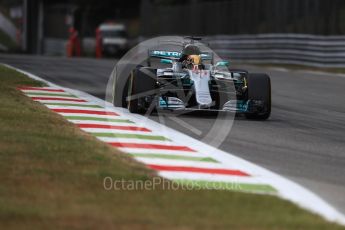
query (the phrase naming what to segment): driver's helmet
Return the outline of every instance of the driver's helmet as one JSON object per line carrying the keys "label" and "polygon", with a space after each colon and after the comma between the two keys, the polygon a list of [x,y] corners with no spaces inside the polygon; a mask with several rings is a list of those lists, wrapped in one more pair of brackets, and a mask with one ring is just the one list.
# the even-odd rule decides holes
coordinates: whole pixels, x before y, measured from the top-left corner
{"label": "driver's helmet", "polygon": [[191,64],[196,65],[200,65],[201,63],[201,56],[199,55],[188,55],[187,59]]}
{"label": "driver's helmet", "polygon": [[185,56],[192,55],[200,55],[201,53],[200,49],[195,45],[191,44],[190,44],[188,45],[187,45],[183,48],[182,53],[182,55],[187,55]]}
{"label": "driver's helmet", "polygon": [[198,66],[202,64],[201,53],[200,49],[196,46],[192,44],[189,44],[184,47],[182,51],[182,56],[181,61],[184,62],[185,66],[188,68],[190,68],[194,66]]}

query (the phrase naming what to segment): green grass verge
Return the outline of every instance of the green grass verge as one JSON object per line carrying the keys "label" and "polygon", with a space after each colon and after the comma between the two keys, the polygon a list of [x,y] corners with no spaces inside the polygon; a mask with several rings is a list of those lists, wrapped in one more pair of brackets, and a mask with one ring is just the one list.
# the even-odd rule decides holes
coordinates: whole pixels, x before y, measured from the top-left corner
{"label": "green grass verge", "polygon": [[128,191],[104,190],[103,181],[106,176],[115,179],[150,181],[155,174],[130,158],[83,132],[57,114],[53,113],[40,104],[32,101],[15,89],[18,85],[38,86],[43,85],[1,65],[0,67],[0,202],[0,229],[145,229],[337,229],[344,229],[337,225],[326,222],[321,218],[297,207],[291,203],[272,196],[257,195],[228,191],[186,191],[182,190],[168,191],[159,186],[153,191]]}

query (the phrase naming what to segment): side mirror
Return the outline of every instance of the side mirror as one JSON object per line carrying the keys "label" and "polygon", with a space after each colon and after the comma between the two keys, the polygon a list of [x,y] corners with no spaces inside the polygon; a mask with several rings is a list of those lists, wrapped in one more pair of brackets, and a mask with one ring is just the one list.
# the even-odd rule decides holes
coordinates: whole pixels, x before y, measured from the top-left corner
{"label": "side mirror", "polygon": [[229,66],[230,62],[229,64],[229,61],[220,61],[216,63],[216,66]]}
{"label": "side mirror", "polygon": [[171,64],[174,62],[172,60],[168,59],[160,59],[160,63],[167,64]]}

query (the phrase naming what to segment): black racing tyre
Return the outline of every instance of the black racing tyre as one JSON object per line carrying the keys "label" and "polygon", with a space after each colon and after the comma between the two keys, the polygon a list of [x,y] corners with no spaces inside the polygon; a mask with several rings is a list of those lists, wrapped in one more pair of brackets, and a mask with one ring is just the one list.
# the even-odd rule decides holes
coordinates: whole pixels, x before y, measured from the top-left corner
{"label": "black racing tyre", "polygon": [[[129,71],[129,73],[126,77],[124,73],[131,67],[126,64],[126,68],[120,65],[120,67],[116,66],[112,74],[113,78],[113,89],[112,93],[113,105],[117,107],[120,107],[127,108],[128,106],[127,100],[128,94],[131,71]],[[133,70],[134,69],[144,67],[141,65],[132,65]]]}
{"label": "black racing tyre", "polygon": [[130,78],[129,76],[128,79],[127,79],[122,93],[122,97],[121,104],[123,108],[127,108],[128,107],[127,100],[129,88]]}
{"label": "black racing tyre", "polygon": [[269,118],[271,113],[271,86],[270,77],[266,74],[248,74],[246,78],[247,84],[247,99],[250,100],[255,100],[262,101],[263,103],[263,107],[258,110],[260,111],[256,111],[251,113],[247,113],[245,114],[246,118],[251,119],[261,120],[265,120]]}
{"label": "black racing tyre", "polygon": [[147,96],[149,96],[150,92],[155,89],[156,85],[156,70],[148,68],[143,67],[133,70],[129,79],[128,90],[128,97],[127,106],[128,110],[132,113],[137,113],[142,114],[146,112],[147,108],[145,98]]}

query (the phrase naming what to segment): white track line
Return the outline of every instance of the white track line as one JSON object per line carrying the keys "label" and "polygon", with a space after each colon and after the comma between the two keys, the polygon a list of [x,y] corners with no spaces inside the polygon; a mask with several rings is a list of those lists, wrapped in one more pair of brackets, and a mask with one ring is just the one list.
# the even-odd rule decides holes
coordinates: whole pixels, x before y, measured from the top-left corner
{"label": "white track line", "polygon": [[118,149],[124,152],[131,153],[144,153],[142,154],[148,153],[146,154],[154,153],[169,154],[173,155],[190,156],[196,156],[211,157],[208,155],[204,154],[201,152],[183,151],[174,150],[156,149],[151,149],[133,148],[119,147]]}
{"label": "white track line", "polygon": [[96,128],[80,128],[86,132],[91,133],[100,133],[98,132],[107,133],[120,133],[137,134],[152,134],[152,132],[140,131],[125,130],[115,129]]}
{"label": "white track line", "polygon": [[[96,114],[91,114],[71,112],[58,112],[54,111],[57,113],[63,116],[73,116],[71,115],[81,116],[85,115],[89,116],[93,116],[97,117],[100,115]],[[110,114],[110,111],[103,111],[105,112],[109,112],[109,114],[105,114],[101,116],[103,117],[104,116],[105,118],[109,118],[117,115]],[[92,109],[90,110],[95,111],[97,110],[93,110]],[[66,109],[68,109],[67,107]],[[119,118],[118,116],[117,118]],[[87,123],[86,121],[85,123]]]}
{"label": "white track line", "polygon": [[54,100],[36,100],[34,101],[39,101],[41,103],[45,105],[46,104],[52,103],[61,104],[75,104],[76,106],[79,105],[95,105],[94,103],[90,102],[86,102],[70,101]]}
{"label": "white track line", "polygon": [[167,178],[173,180],[179,180],[183,179],[188,180],[206,181],[221,182],[230,182],[254,184],[270,184],[262,178],[258,177],[250,177],[238,176],[222,175],[218,175],[206,173],[193,173],[175,172],[163,171],[159,171],[159,175],[160,175],[165,178]]}
{"label": "white track line", "polygon": [[26,94],[44,94],[59,95],[71,95],[70,93],[66,92],[52,92],[40,90],[20,90]]}
{"label": "white track line", "polygon": [[[33,98],[42,98],[46,99],[53,98],[70,99],[79,99],[73,96],[65,96],[51,95],[47,96],[49,95],[38,95],[26,94],[26,96]],[[37,100],[41,100],[43,99],[39,99]]]}
{"label": "white track line", "polygon": [[169,156],[186,157],[191,158],[191,161],[193,161],[192,158],[196,158],[193,160],[196,161],[199,159],[205,158],[203,159],[209,158],[213,160],[213,159],[209,157],[210,156],[197,152],[199,153],[194,153],[186,152],[188,153],[181,152],[177,152],[173,153],[169,152],[164,152],[156,150],[157,151],[145,152],[126,152],[129,154],[135,154],[138,156],[135,156],[140,158],[140,157],[144,158],[146,154],[147,155],[150,155],[155,154]]}
{"label": "white track line", "polygon": [[71,122],[77,124],[96,124],[103,125],[120,126],[125,126],[129,127],[130,126],[135,127],[139,127],[136,124],[132,123],[117,122],[107,121],[103,121],[87,120],[68,120]]}
{"label": "white track line", "polygon": [[[99,118],[116,119],[127,119],[125,118],[113,115],[102,115],[86,114],[78,114],[68,113],[70,114],[64,113],[59,113],[62,114],[62,115],[65,114],[64,116],[73,117],[95,117]],[[87,122],[87,121],[88,120],[84,121]]]}
{"label": "white track line", "polygon": [[99,108],[87,107],[82,107],[77,105],[73,106],[68,106],[68,107],[61,105],[44,105],[47,107],[53,110],[54,109],[71,109],[80,110],[84,110],[89,111],[87,110],[96,111],[102,111],[106,112],[107,111],[103,108]]}
{"label": "white track line", "polygon": [[206,158],[210,156],[199,152],[178,151],[174,150],[163,150],[155,149],[157,150],[148,149],[130,148],[117,148],[120,150],[126,153],[135,154],[141,154],[145,155],[150,154],[154,154],[173,155],[181,156],[194,157],[201,157]]}
{"label": "white track line", "polygon": [[134,138],[124,138],[106,137],[96,137],[100,140],[104,142],[110,143],[111,142],[131,143],[149,144],[154,144],[167,145],[178,146],[177,144],[170,142],[172,141],[160,140],[153,140]]}
{"label": "white track line", "polygon": [[[138,160],[146,164],[163,165],[175,166],[190,167],[206,168],[217,169],[223,169],[227,166],[225,166],[220,163],[204,162],[200,162],[202,161],[197,162],[182,160],[176,160],[162,159],[152,158],[134,157]],[[231,169],[234,170],[238,170],[235,168]]]}

